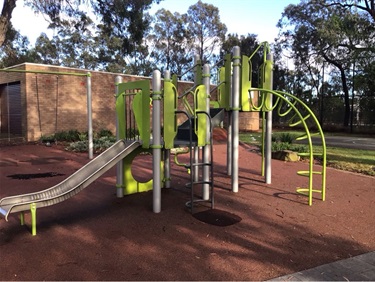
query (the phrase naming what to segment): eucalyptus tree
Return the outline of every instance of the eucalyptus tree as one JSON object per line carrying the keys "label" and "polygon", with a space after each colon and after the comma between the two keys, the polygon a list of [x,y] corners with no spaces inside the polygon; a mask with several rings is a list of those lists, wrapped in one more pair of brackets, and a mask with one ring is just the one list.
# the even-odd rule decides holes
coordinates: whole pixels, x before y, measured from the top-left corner
{"label": "eucalyptus tree", "polygon": [[29,50],[29,41],[27,37],[23,36],[16,30],[10,27],[7,32],[7,37],[10,39],[6,41],[4,45],[0,47],[0,68],[2,68],[22,63],[27,60],[32,62],[34,59],[34,53]]}
{"label": "eucalyptus tree", "polygon": [[191,33],[193,37],[193,46],[195,50],[199,56],[202,62],[208,62],[213,55],[214,54],[219,52],[219,49],[222,43],[225,39],[227,28],[225,24],[221,22],[219,13],[219,9],[213,5],[204,3],[199,0],[197,3],[189,7],[186,14],[187,28]]}
{"label": "eucalyptus tree", "polygon": [[373,42],[374,31],[372,23],[361,13],[357,11],[354,13],[345,6],[339,5],[329,5],[330,1],[320,0],[302,0],[300,4],[296,5],[290,5],[285,8],[282,18],[277,25],[281,28],[280,38],[280,42],[284,48],[288,48],[291,52],[296,68],[315,71],[312,67],[324,62],[332,68],[336,68],[339,72],[345,104],[345,112],[343,120],[344,127],[349,125],[350,109],[349,89],[350,83],[349,79],[354,61],[363,47],[367,50],[371,50]]}
{"label": "eucalyptus tree", "polygon": [[148,41],[152,60],[158,65],[161,70],[169,69],[172,73],[181,74],[188,68],[190,63],[192,60],[191,52],[192,34],[188,31],[186,23],[186,16],[176,12],[172,14],[169,10],[161,9],[156,12],[156,13],[153,19],[153,28],[147,40]]}
{"label": "eucalyptus tree", "polygon": [[255,54],[253,53],[259,45],[260,43],[258,40],[257,35],[253,34],[242,35],[234,34],[228,34],[223,42],[221,46],[220,53],[220,60],[224,59],[224,55],[231,52],[234,46],[239,46],[242,54],[248,56],[253,55],[251,60],[252,70],[252,75],[253,87],[257,87],[259,79],[259,69],[262,62],[262,57],[261,52],[264,50],[261,50]]}
{"label": "eucalyptus tree", "polygon": [[372,20],[375,24],[375,0],[348,0],[344,1],[336,0],[327,0],[322,3],[322,5],[327,7],[330,6],[338,6],[338,7],[354,11],[360,11],[364,13],[362,14],[367,14]]}
{"label": "eucalyptus tree", "polygon": [[0,21],[0,46],[4,45],[6,39],[6,35],[9,29],[11,29],[11,20],[13,11],[16,6],[16,0],[4,0],[2,10],[1,8]]}
{"label": "eucalyptus tree", "polygon": [[[67,43],[67,39],[70,38],[72,44],[57,46],[57,50],[65,50],[67,46],[69,53],[74,53],[73,47],[80,47],[78,52],[81,57],[88,59],[88,53],[83,50],[88,50],[88,45],[84,46],[78,42],[79,32],[83,32],[78,28],[83,15],[86,15],[85,23],[87,23],[90,15],[97,26],[92,29],[94,34],[91,40],[89,37],[83,39],[84,42],[89,43],[94,46],[100,66],[104,69],[116,62],[119,66],[125,63],[125,57],[135,51],[142,43],[146,31],[149,26],[150,22],[149,18],[145,16],[152,3],[159,3],[161,0],[56,0],[52,1],[38,0],[24,0],[25,5],[30,6],[37,14],[42,14],[49,23],[49,28],[53,28],[56,33],[65,38],[54,39],[54,44]],[[7,31],[11,25],[11,16],[18,0],[4,0],[3,8],[0,17],[0,47],[6,40]],[[65,56],[65,61],[72,65],[75,62],[69,60],[68,56]],[[75,25],[68,27],[67,23],[72,23],[76,21]],[[91,66],[93,62],[91,60],[86,66]]]}

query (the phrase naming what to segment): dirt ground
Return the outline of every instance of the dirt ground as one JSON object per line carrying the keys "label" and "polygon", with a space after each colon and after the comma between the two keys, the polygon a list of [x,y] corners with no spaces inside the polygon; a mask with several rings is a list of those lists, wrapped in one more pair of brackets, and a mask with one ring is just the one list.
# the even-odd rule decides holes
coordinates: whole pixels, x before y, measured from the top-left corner
{"label": "dirt ground", "polygon": [[[115,167],[77,195],[59,204],[37,210],[37,236],[30,236],[30,215],[26,214],[26,226],[21,226],[17,214],[12,214],[8,222],[0,218],[0,280],[265,280],[375,250],[375,178],[327,168],[327,198],[324,203],[316,197],[311,207],[307,205],[307,198],[295,193],[296,187],[306,185],[308,178],[296,175],[296,170],[306,169],[307,164],[272,160],[272,184],[266,185],[260,174],[260,155],[249,146],[241,145],[239,149],[239,193],[230,192],[230,177],[226,175],[226,140],[218,135],[214,144],[215,210],[204,214],[205,222],[191,215],[185,206],[191,192],[185,186],[190,177],[184,169],[172,163],[172,188],[162,190],[162,211],[158,214],[152,213],[152,191],[116,199]],[[67,152],[60,146],[45,147],[42,143],[0,147],[0,198],[7,196],[42,190],[60,182],[88,162],[87,154]],[[134,165],[134,173],[144,177],[151,177],[151,158],[137,159]],[[48,172],[51,177],[25,178],[25,174],[38,174],[45,177]],[[24,174],[20,179],[8,177],[15,174]]]}

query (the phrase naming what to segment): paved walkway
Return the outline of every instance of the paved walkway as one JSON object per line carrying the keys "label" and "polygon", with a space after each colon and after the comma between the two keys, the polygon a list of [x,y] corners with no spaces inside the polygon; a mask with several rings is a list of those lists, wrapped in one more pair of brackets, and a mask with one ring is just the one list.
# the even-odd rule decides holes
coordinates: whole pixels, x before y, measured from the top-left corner
{"label": "paved walkway", "polygon": [[363,254],[358,256],[343,260],[323,265],[310,269],[287,275],[270,280],[271,281],[375,281],[375,251],[369,253]]}

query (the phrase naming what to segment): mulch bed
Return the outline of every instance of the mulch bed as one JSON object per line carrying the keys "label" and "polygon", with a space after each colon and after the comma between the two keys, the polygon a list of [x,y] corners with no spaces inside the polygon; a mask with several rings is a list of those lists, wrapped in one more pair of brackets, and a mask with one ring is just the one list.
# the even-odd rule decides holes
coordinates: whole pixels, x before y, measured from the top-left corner
{"label": "mulch bed", "polygon": [[[265,280],[375,250],[375,178],[328,168],[327,173],[327,198],[324,203],[316,196],[312,206],[308,206],[306,197],[296,194],[296,187],[306,185],[308,179],[295,174],[307,166],[306,162],[292,163],[272,160],[272,184],[266,185],[260,173],[260,156],[252,147],[241,145],[239,149],[239,193],[232,193],[230,187],[231,178],[226,173],[226,149],[225,138],[216,133],[214,146],[215,204],[214,209],[202,210],[192,216],[185,204],[189,199],[191,191],[184,186],[190,180],[187,170],[172,163],[172,188],[162,190],[162,212],[157,214],[152,212],[152,191],[116,198],[116,168],[111,169],[79,194],[59,204],[37,210],[37,236],[31,236],[29,229],[30,215],[26,214],[26,226],[20,226],[17,214],[12,214],[8,222],[0,218],[0,280]],[[60,182],[88,162],[87,154],[67,152],[60,146],[54,145],[47,147],[41,144],[0,147],[0,198],[45,189]],[[147,179],[152,175],[151,157],[144,160],[138,158],[133,168]],[[54,172],[53,177],[40,177],[25,179],[12,179],[11,175],[41,174]],[[319,179],[313,180],[319,185]]]}

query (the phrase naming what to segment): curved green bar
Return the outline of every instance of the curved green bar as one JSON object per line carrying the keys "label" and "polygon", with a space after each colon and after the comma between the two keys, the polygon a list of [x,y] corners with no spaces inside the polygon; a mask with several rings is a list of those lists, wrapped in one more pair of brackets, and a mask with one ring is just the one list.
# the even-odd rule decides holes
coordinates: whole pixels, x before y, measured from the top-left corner
{"label": "curved green bar", "polygon": [[[301,171],[297,172],[297,174],[309,177],[309,183],[308,188],[298,188],[297,192],[308,196],[309,200],[309,204],[311,207],[312,203],[313,192],[321,193],[321,198],[324,202],[326,193],[326,146],[323,132],[318,120],[312,111],[303,101],[289,93],[278,91],[269,90],[269,89],[252,88],[251,90],[267,91],[272,94],[278,97],[279,103],[283,102],[287,103],[290,108],[281,115],[284,116],[292,110],[296,113],[291,119],[289,125],[292,127],[297,125],[302,124],[306,134],[298,139],[307,139],[308,141],[309,152],[304,154],[298,154],[302,156],[309,157],[309,171]],[[317,154],[313,154],[312,135],[320,135],[322,140],[322,154],[320,155],[322,158],[322,171],[313,171],[314,160],[314,156]],[[321,189],[313,189],[313,175],[318,174],[322,175],[322,182]],[[306,120],[312,118],[319,132],[315,134],[311,134],[307,125]],[[298,109],[297,109],[296,104],[301,106],[309,113],[304,117]],[[282,105],[277,105],[280,107]]]}

